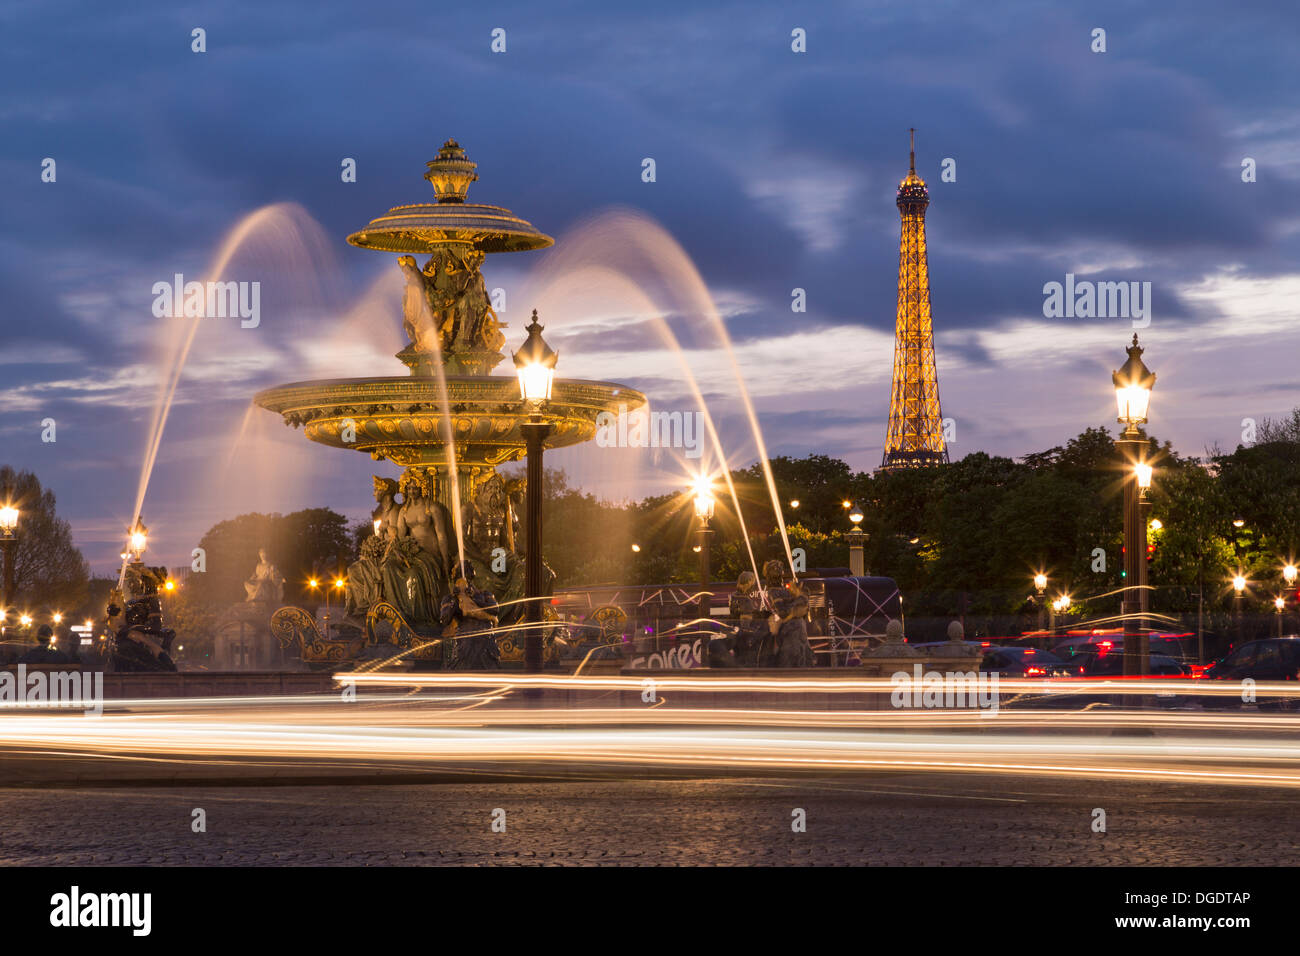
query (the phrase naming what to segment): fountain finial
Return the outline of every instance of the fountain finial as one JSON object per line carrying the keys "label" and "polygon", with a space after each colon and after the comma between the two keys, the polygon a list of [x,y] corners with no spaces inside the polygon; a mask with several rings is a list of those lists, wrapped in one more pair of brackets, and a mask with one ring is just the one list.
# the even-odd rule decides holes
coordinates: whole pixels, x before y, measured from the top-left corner
{"label": "fountain finial", "polygon": [[465,150],[452,138],[447,140],[439,151],[436,159],[426,164],[428,168],[424,178],[431,182],[439,203],[465,203],[469,185],[479,178],[475,171],[477,164],[467,159]]}

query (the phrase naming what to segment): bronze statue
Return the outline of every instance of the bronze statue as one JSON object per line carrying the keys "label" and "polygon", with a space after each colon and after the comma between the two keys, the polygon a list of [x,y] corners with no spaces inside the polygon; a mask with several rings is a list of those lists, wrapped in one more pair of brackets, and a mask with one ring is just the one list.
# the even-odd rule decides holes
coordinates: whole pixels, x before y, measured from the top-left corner
{"label": "bronze statue", "polygon": [[765,642],[765,661],[769,666],[788,667],[814,666],[815,660],[807,634],[808,601],[799,582],[792,572],[787,577],[785,564],[776,560],[766,562],[763,569],[766,588],[766,600],[769,610],[768,624],[770,643]]}
{"label": "bronze statue", "polygon": [[452,592],[442,600],[440,617],[443,637],[451,640],[450,668],[458,670],[495,669],[499,667],[500,651],[493,630],[497,624],[497,601],[491,592],[473,587],[470,583],[475,577],[474,567],[466,561],[458,566]]}
{"label": "bronze statue", "polygon": [[434,352],[440,350],[439,327],[427,294],[425,279],[413,256],[403,255],[398,258],[399,266],[406,278],[406,283],[402,305],[403,319],[403,328],[413,348],[422,352]]}
{"label": "bronze statue", "polygon": [[373,534],[364,540],[361,546],[359,560],[349,566],[346,581],[346,598],[345,613],[348,618],[363,619],[371,606],[383,600],[382,562],[386,549],[385,540],[379,536]]}
{"label": "bronze statue", "polygon": [[373,476],[374,496],[378,505],[372,512],[372,521],[380,521],[377,534],[386,538],[394,536],[400,505],[395,501],[399,490],[399,484],[392,479],[378,476]]}
{"label": "bronze statue", "polygon": [[434,561],[440,580],[446,577],[455,550],[455,532],[452,515],[438,498],[437,476],[434,469],[412,467],[403,474],[400,484],[404,502],[396,510],[395,537],[411,537]]}
{"label": "bronze statue", "polygon": [[736,630],[732,643],[733,658],[738,665],[750,667],[758,666],[759,654],[767,628],[763,614],[762,596],[757,588],[757,579],[753,571],[744,571],[739,576],[736,589],[729,598],[729,615],[734,623]]}

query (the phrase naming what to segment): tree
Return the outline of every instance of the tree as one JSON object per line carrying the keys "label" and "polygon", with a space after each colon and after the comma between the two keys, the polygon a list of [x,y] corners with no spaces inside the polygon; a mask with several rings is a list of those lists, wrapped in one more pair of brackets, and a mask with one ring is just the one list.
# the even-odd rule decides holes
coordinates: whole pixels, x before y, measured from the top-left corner
{"label": "tree", "polygon": [[83,605],[88,595],[89,568],[80,550],[74,545],[69,523],[57,516],[55,494],[43,488],[35,474],[0,465],[0,503],[10,503],[19,509],[20,516],[13,556],[15,599],[16,606],[38,612],[70,611]]}

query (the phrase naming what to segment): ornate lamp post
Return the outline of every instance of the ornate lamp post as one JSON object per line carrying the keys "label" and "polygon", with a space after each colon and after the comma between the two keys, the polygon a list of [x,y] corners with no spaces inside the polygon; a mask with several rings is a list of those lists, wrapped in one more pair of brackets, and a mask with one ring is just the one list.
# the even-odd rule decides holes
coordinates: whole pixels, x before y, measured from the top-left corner
{"label": "ornate lamp post", "polygon": [[[692,486],[694,493],[694,512],[699,521],[697,532],[697,550],[699,554],[700,586],[702,591],[707,591],[711,582],[711,574],[710,563],[712,530],[710,524],[715,512],[716,502],[711,480],[706,476],[702,475],[694,481]],[[711,617],[711,600],[709,596],[701,595],[701,612],[703,617]]]}
{"label": "ornate lamp post", "polygon": [[1149,467],[1139,457],[1144,444],[1138,426],[1147,422],[1150,397],[1156,377],[1141,360],[1143,350],[1138,344],[1138,336],[1134,333],[1132,345],[1127,349],[1127,362],[1111,376],[1117,400],[1118,422],[1126,427],[1116,443],[1129,467],[1125,470],[1123,495],[1125,556],[1124,566],[1125,586],[1121,612],[1124,624],[1126,674],[1145,673],[1149,668],[1149,645],[1143,630],[1144,591],[1142,587],[1145,557],[1145,526],[1141,512],[1141,488],[1142,474],[1146,475],[1149,484]]}
{"label": "ornate lamp post", "polygon": [[[1138,601],[1142,617],[1142,625],[1146,624],[1150,600],[1148,552],[1148,532],[1149,520],[1147,516],[1150,510],[1149,491],[1152,483],[1153,469],[1149,463],[1139,462],[1134,468],[1138,491],[1138,511],[1136,532],[1138,536]],[[1143,637],[1144,655],[1149,656],[1149,637]]]}
{"label": "ornate lamp post", "polygon": [[[14,582],[13,553],[17,539],[16,530],[20,513],[18,509],[11,504],[6,503],[0,510],[0,545],[3,549],[3,593],[5,614],[12,605],[14,597]],[[1,626],[4,619],[0,619]]]}
{"label": "ornate lamp post", "polygon": [[517,371],[522,402],[531,408],[532,413],[528,421],[521,424],[526,441],[527,468],[526,489],[526,523],[527,529],[525,575],[525,621],[530,624],[525,641],[525,670],[530,673],[541,673],[543,666],[543,643],[540,625],[542,618],[542,494],[544,441],[553,428],[542,417],[542,409],[550,398],[558,356],[542,339],[543,326],[539,323],[537,311],[533,310],[531,322],[527,328],[528,337],[513,359]]}
{"label": "ornate lamp post", "polygon": [[850,566],[851,574],[856,577],[861,577],[866,575],[864,548],[866,533],[860,529],[860,524],[865,518],[863,510],[859,504],[850,502],[848,516],[854,527],[846,535],[849,546]]}

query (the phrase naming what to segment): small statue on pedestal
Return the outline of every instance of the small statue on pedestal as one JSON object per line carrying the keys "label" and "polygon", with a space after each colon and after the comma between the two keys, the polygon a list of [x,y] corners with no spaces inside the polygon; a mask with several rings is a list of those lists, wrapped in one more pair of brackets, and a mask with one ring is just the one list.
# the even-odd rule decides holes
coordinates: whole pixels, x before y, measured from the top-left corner
{"label": "small statue on pedestal", "polygon": [[275,565],[268,560],[266,549],[259,549],[259,562],[252,575],[244,584],[247,602],[281,603],[283,598],[284,577]]}

